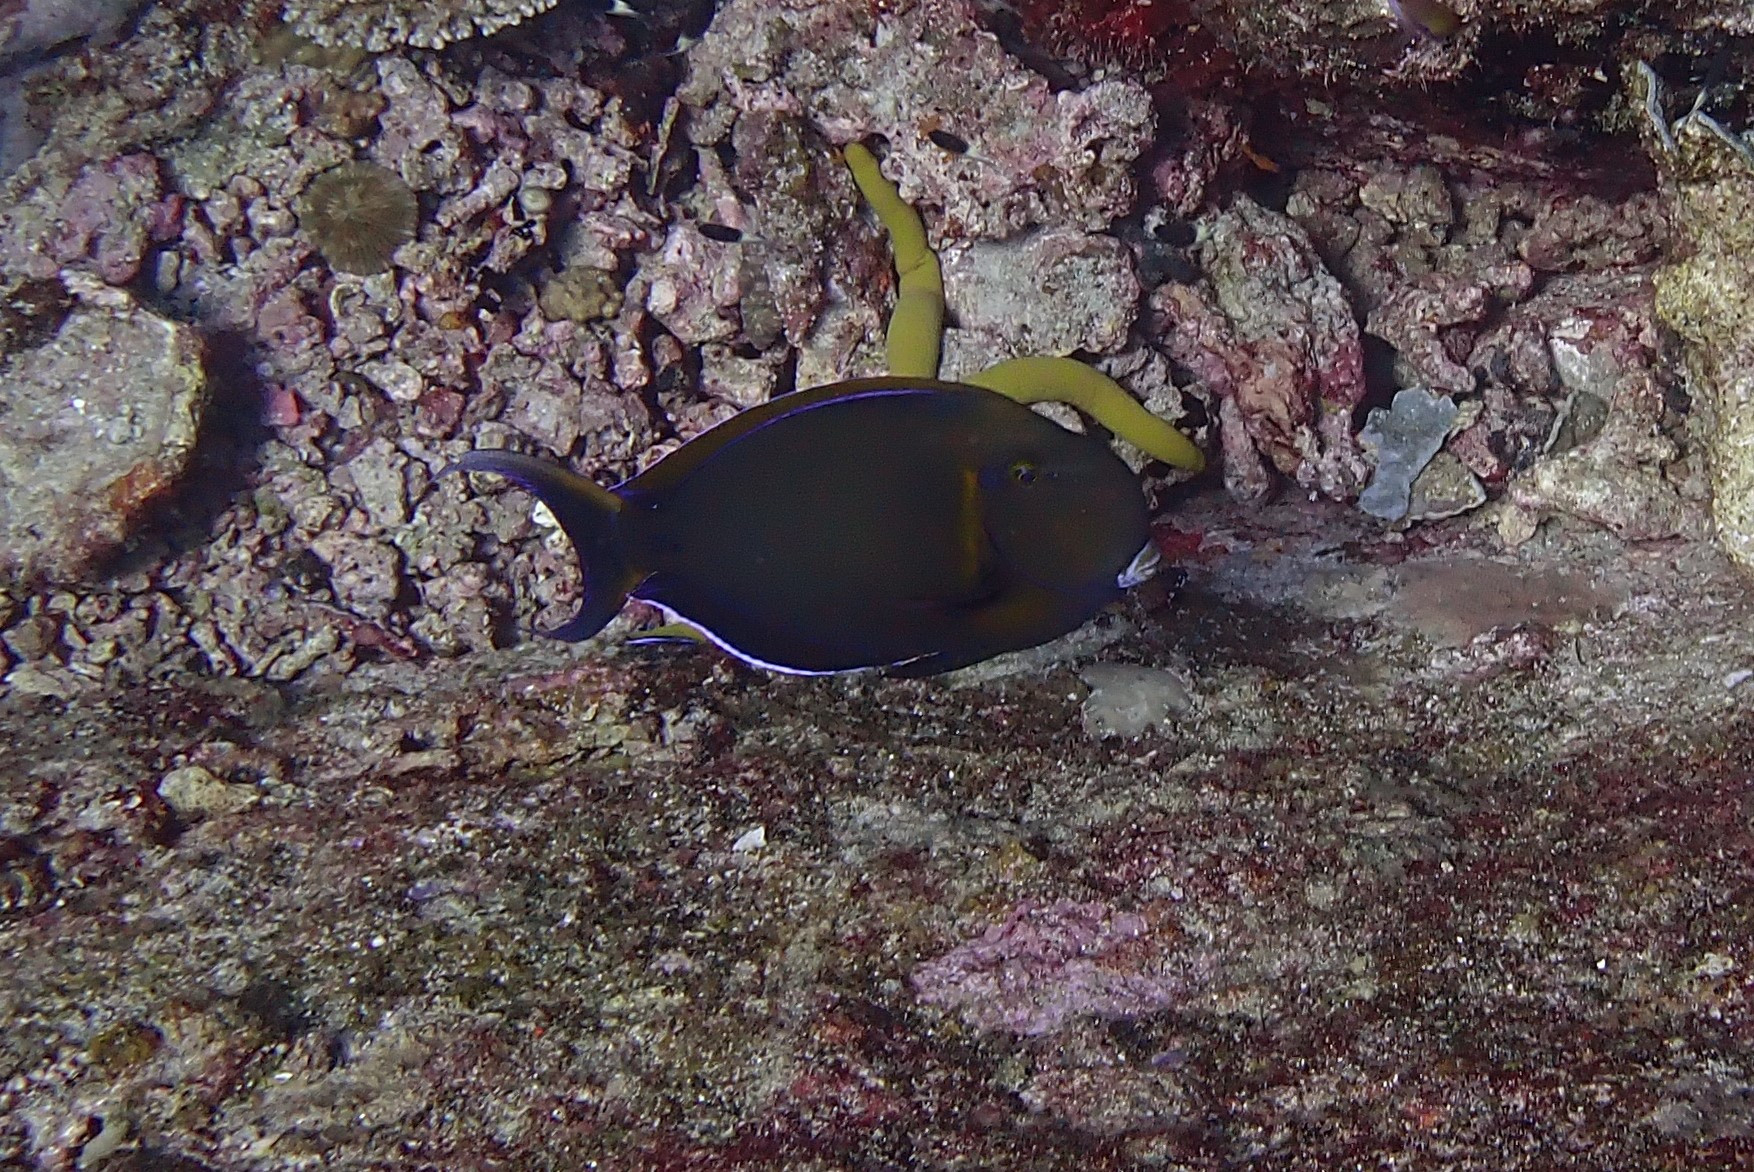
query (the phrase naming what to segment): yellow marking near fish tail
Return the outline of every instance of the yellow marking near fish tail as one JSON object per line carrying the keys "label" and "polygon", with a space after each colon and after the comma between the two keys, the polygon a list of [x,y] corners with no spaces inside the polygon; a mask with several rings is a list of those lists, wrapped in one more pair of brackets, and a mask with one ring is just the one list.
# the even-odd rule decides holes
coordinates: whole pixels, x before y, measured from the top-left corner
{"label": "yellow marking near fish tail", "polygon": [[679,621],[672,621],[641,630],[634,638],[642,640],[686,640],[710,647],[711,641],[701,629],[690,623]]}

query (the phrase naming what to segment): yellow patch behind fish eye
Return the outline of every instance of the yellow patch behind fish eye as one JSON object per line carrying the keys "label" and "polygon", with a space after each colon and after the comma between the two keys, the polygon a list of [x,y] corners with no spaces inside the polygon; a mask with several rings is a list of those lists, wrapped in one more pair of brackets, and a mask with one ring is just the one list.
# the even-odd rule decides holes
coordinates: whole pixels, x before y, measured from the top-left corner
{"label": "yellow patch behind fish eye", "polygon": [[978,581],[983,569],[986,534],[984,502],[979,481],[980,475],[978,468],[966,467],[961,470],[961,481],[956,526],[958,554],[958,573],[962,581],[971,586]]}

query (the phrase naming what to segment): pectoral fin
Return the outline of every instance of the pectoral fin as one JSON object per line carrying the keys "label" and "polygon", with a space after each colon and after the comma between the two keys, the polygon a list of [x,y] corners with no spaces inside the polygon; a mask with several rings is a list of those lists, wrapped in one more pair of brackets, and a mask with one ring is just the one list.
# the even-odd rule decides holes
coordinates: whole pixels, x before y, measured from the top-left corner
{"label": "pectoral fin", "polygon": [[946,649],[890,666],[889,673],[903,677],[918,677],[940,673],[976,663],[1001,653],[1033,646],[1064,633],[1077,623],[1067,621],[1065,600],[1060,595],[1037,587],[1030,586],[999,591],[974,604],[956,608],[954,620],[960,636]]}

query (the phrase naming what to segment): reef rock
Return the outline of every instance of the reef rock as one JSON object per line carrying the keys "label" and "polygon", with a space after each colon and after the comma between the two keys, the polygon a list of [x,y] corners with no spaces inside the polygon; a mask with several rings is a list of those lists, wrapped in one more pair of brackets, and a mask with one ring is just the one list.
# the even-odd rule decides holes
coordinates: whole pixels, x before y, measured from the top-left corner
{"label": "reef rock", "polygon": [[123,542],[150,506],[178,481],[190,462],[208,391],[201,342],[191,330],[139,308],[131,298],[88,279],[77,279],[70,290],[79,298],[51,338],[0,358],[0,406],[6,425],[0,433],[0,579],[58,582],[78,579]]}
{"label": "reef rock", "polygon": [[[1132,208],[1137,190],[1131,169],[1156,130],[1151,100],[1143,85],[1110,77],[1080,90],[1058,90],[1005,51],[996,37],[980,28],[968,0],[933,0],[882,6],[728,0],[689,57],[689,73],[677,96],[692,112],[689,135],[698,146],[717,146],[739,119],[772,111],[805,115],[827,138],[840,143],[880,133],[888,144],[883,166],[909,203],[939,213],[926,219],[944,237],[1006,238],[1038,224],[1100,230]],[[937,144],[934,131],[968,144],[962,153]]]}
{"label": "reef rock", "polygon": [[1656,279],[1657,313],[1683,340],[1689,388],[1706,423],[1701,432],[1710,474],[1714,526],[1721,546],[1742,569],[1754,574],[1754,335],[1747,326],[1754,318],[1754,271],[1748,260],[1754,253],[1754,157],[1746,143],[1702,114],[1683,118],[1668,135],[1665,127],[1652,127],[1660,144],[1654,152],[1665,171],[1681,246]]}
{"label": "reef rock", "polygon": [[1294,220],[1239,195],[1230,208],[1200,221],[1199,259],[1205,276],[1199,284],[1165,284],[1150,299],[1158,336],[1166,352],[1218,398],[1226,485],[1238,497],[1257,500],[1272,489],[1266,465],[1333,500],[1353,499],[1370,472],[1352,432],[1352,413],[1365,394],[1360,330],[1343,287],[1323,263],[1306,232]]}
{"label": "reef rock", "polygon": [[64,46],[88,38],[107,40],[117,32],[133,11],[141,7],[141,0],[12,0],[0,4],[0,75],[30,65]]}

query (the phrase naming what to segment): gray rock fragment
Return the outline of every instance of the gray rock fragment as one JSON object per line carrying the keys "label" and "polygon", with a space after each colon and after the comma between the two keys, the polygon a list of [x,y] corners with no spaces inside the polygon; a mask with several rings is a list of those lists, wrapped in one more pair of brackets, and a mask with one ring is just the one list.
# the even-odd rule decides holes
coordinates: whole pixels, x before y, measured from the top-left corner
{"label": "gray rock fragment", "polygon": [[1116,664],[1093,664],[1079,673],[1091,690],[1084,703],[1083,722],[1086,732],[1093,737],[1135,738],[1172,715],[1187,712],[1193,704],[1187,684],[1173,672],[1140,666]]}
{"label": "gray rock fragment", "polygon": [[157,793],[179,817],[187,821],[198,821],[210,816],[233,813],[256,803],[260,798],[251,786],[231,783],[198,764],[172,769],[157,784]]}
{"label": "gray rock fragment", "polygon": [[1364,512],[1389,522],[1408,516],[1413,482],[1440,449],[1459,413],[1456,403],[1448,396],[1438,396],[1423,388],[1411,388],[1397,392],[1390,410],[1373,409],[1360,436],[1361,443],[1375,454],[1376,466],[1370,483],[1359,496],[1359,506]]}
{"label": "gray rock fragment", "polygon": [[407,524],[409,517],[405,475],[408,459],[386,439],[380,438],[373,441],[344,467],[344,475],[351,480],[358,500],[373,524],[382,530],[393,530]]}
{"label": "gray rock fragment", "polygon": [[1064,355],[1080,351],[1108,354],[1124,347],[1141,291],[1126,246],[1110,236],[1089,236],[1059,227],[1004,241],[981,241],[944,257],[945,285],[954,290],[960,328],[1007,337],[1018,353]]}

